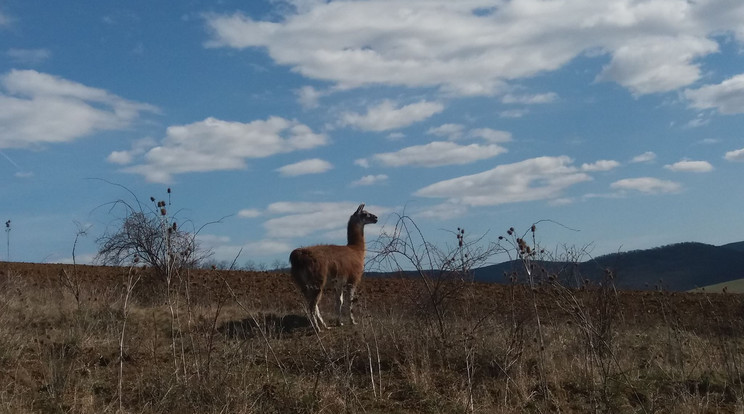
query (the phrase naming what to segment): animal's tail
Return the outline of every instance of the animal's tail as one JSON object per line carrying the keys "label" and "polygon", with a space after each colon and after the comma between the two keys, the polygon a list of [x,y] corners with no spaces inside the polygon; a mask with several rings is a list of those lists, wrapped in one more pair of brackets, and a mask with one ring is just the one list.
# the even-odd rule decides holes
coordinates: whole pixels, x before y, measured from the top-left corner
{"label": "animal's tail", "polygon": [[291,275],[296,284],[304,291],[307,287],[308,281],[308,271],[313,264],[314,260],[311,254],[304,249],[296,249],[291,252],[289,259],[291,266]]}

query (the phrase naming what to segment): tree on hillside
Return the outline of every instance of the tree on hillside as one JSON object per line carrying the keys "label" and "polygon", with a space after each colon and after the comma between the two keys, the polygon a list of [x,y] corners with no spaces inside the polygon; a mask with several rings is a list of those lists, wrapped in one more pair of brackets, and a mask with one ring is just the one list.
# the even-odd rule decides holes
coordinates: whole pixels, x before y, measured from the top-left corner
{"label": "tree on hillside", "polygon": [[136,261],[151,266],[161,278],[166,279],[180,269],[197,267],[200,263],[211,256],[212,252],[201,248],[195,239],[199,231],[184,231],[177,223],[174,216],[169,214],[171,188],[167,189],[169,201],[157,201],[153,196],[149,200],[154,204],[146,208],[136,199],[136,207],[122,200],[118,200],[112,203],[112,208],[123,207],[124,215],[113,228],[98,239],[99,250],[96,258],[97,262],[106,265],[126,265]]}

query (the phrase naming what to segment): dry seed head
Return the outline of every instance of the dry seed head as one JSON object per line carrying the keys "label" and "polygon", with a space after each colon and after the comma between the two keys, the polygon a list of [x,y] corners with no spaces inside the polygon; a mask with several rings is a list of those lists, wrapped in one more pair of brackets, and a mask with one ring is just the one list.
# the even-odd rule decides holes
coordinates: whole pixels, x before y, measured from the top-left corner
{"label": "dry seed head", "polygon": [[160,211],[161,215],[164,216],[167,214],[167,210],[165,208],[161,208]]}

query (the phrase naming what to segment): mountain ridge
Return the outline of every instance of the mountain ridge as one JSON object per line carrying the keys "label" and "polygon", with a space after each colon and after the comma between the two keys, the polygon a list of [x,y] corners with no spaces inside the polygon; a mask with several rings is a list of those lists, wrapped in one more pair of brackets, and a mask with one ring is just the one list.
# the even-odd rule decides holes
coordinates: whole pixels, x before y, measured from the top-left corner
{"label": "mountain ridge", "polygon": [[[645,249],[607,254],[576,263],[560,261],[532,261],[535,268],[534,276],[537,280],[552,275],[568,286],[580,286],[584,281],[601,282],[606,277],[607,271],[611,272],[615,286],[621,289],[638,290],[652,290],[661,289],[675,291],[684,291],[738,279],[744,278],[744,241],[717,246],[698,242],[683,242]],[[472,270],[475,281],[493,283],[509,283],[512,275],[516,274],[519,280],[525,280],[525,272],[523,263],[517,259],[496,264],[480,267]],[[370,276],[386,276],[385,273],[369,272]],[[416,272],[402,272],[405,276],[414,277]]]}

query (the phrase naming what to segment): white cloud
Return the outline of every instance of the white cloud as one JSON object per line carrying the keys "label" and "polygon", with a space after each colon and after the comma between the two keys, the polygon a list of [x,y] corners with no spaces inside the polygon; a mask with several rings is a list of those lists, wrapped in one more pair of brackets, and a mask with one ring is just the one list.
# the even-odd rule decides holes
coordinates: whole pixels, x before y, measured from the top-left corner
{"label": "white cloud", "polygon": [[203,246],[212,247],[228,243],[231,241],[230,237],[211,234],[199,234],[197,237],[199,243],[205,245]]}
{"label": "white cloud", "polygon": [[369,168],[370,166],[369,160],[364,158],[360,158],[362,159],[356,159],[354,162],[354,164],[363,168]]}
{"label": "white cloud", "polygon": [[527,105],[540,104],[552,103],[558,99],[558,95],[552,91],[548,93],[528,95],[517,95],[507,94],[502,97],[502,102],[506,104],[523,104]]}
{"label": "white cloud", "polygon": [[266,239],[261,241],[246,243],[248,244],[243,245],[243,252],[248,256],[267,256],[285,253],[290,254],[288,253],[296,247],[284,241]]}
{"label": "white cloud", "polygon": [[700,78],[700,69],[697,65],[692,63],[698,58],[715,52],[719,49],[716,41],[697,35],[689,35],[669,33],[664,35],[656,35],[650,34],[641,38],[624,41],[622,45],[615,49],[611,61],[597,78],[601,81],[614,81],[624,86],[637,95],[671,91],[690,84]]}
{"label": "white cloud", "polygon": [[316,134],[306,125],[279,117],[271,117],[266,120],[257,120],[247,123],[225,121],[209,117],[205,120],[185,125],[167,127],[166,135],[161,144],[150,149],[144,155],[144,163],[128,167],[125,171],[144,175],[148,181],[166,183],[171,181],[173,175],[182,173],[240,169],[245,168],[245,159],[269,157],[276,154],[308,149],[327,144],[329,139],[323,134]]}
{"label": "white cloud", "polygon": [[[596,79],[617,82],[637,94],[664,92],[689,85],[700,78],[699,59],[718,50],[713,34],[732,32],[740,39],[744,39],[744,5],[734,1],[727,2],[675,0],[569,0],[553,2],[483,0],[465,1],[437,0],[403,2],[369,0],[365,1],[308,1],[278,20],[256,20],[242,13],[205,15],[206,25],[211,34],[207,47],[264,48],[276,63],[288,66],[303,76],[335,83],[337,88],[353,88],[375,84],[415,87],[438,87],[444,91],[461,95],[490,95],[506,91],[509,83],[559,69],[583,54],[607,54],[611,60]],[[536,100],[549,100],[552,96],[545,94]],[[517,102],[524,98],[512,97]]]}
{"label": "white cloud", "polygon": [[744,148],[741,149],[735,150],[734,150],[726,152],[724,158],[729,161],[744,161]]}
{"label": "white cloud", "polygon": [[0,77],[0,148],[36,148],[44,144],[68,142],[103,131],[124,129],[130,126],[144,112],[157,112],[156,108],[150,105],[129,101],[101,89],[89,87],[82,84],[32,70],[13,70]]}
{"label": "white cloud", "polygon": [[314,158],[316,159],[310,159],[287,165],[281,167],[276,170],[283,176],[287,176],[287,177],[311,174],[316,174],[323,173],[333,168],[332,164],[325,160]]}
{"label": "white cloud", "polygon": [[47,60],[51,57],[51,52],[47,49],[20,49],[10,48],[6,54],[15,63],[26,65],[37,65]]}
{"label": "white cloud", "polygon": [[620,166],[619,162],[612,160],[599,160],[595,162],[590,164],[582,164],[581,169],[588,172],[607,171],[611,170]]}
{"label": "white cloud", "polygon": [[256,209],[242,209],[236,214],[241,218],[254,218],[259,217],[263,214],[260,210]]}
{"label": "white cloud", "polygon": [[511,133],[504,131],[487,128],[477,128],[466,131],[464,125],[460,124],[449,123],[434,127],[429,129],[426,134],[446,138],[450,140],[458,140],[464,138],[474,138],[481,139],[490,143],[504,143],[509,142],[513,139]]}
{"label": "white cloud", "polygon": [[34,177],[36,175],[32,172],[24,172],[20,171],[15,173],[14,174],[15,177],[25,179]]}
{"label": "white cloud", "polygon": [[452,202],[473,206],[485,206],[548,199],[558,198],[565,189],[581,182],[591,180],[591,177],[572,165],[572,161],[568,156],[559,157],[539,157],[511,164],[500,165],[493,169],[481,173],[460,177],[438,182],[416,191],[415,195],[423,197],[446,198]]}
{"label": "white cloud", "polygon": [[298,101],[303,108],[310,109],[315,108],[319,106],[318,100],[327,94],[327,92],[318,91],[318,90],[311,86],[305,86],[294,92],[298,95]]}
{"label": "white cloud", "polygon": [[722,114],[735,114],[744,113],[744,74],[740,74],[735,76],[715,85],[707,85],[697,89],[688,89],[684,91],[684,95],[690,102],[690,106],[697,109],[706,109],[715,108]]}
{"label": "white cloud", "polygon": [[677,192],[681,190],[681,184],[672,181],[664,180],[651,177],[639,177],[641,178],[623,179],[615,182],[611,184],[611,188],[618,190],[630,190],[650,194],[673,193]]}
{"label": "white cloud", "polygon": [[406,135],[400,132],[393,132],[389,134],[388,134],[386,138],[390,140],[399,140],[405,138]]}
{"label": "white cloud", "polygon": [[456,140],[462,138],[465,129],[463,125],[459,124],[447,123],[449,124],[444,124],[437,127],[430,128],[426,133],[430,135],[447,138],[447,139]]}
{"label": "white cloud", "polygon": [[648,163],[653,161],[656,159],[656,155],[654,152],[648,151],[644,153],[636,156],[631,159],[631,163]]}
{"label": "white cloud", "polygon": [[576,201],[572,198],[568,197],[561,197],[563,198],[559,198],[553,199],[549,201],[549,205],[558,207],[559,206],[564,206],[573,204]]}
{"label": "white cloud", "polygon": [[134,155],[129,151],[112,151],[107,158],[107,161],[114,164],[124,165],[132,163],[134,159]]}
{"label": "white cloud", "polygon": [[150,138],[146,138],[134,141],[130,150],[112,151],[107,158],[108,162],[121,165],[127,165],[132,163],[136,157],[142,155],[150,148],[156,145],[155,141]]}
{"label": "white cloud", "polygon": [[383,165],[397,167],[409,165],[424,167],[436,167],[446,165],[459,165],[466,164],[493,157],[506,152],[505,148],[494,144],[484,145],[477,144],[461,145],[447,141],[437,141],[427,144],[407,147],[395,152],[374,154],[372,158],[376,161]]}
{"label": "white cloud", "polygon": [[267,256],[273,256],[286,253],[288,255],[296,247],[285,241],[279,240],[265,239],[263,240],[249,242],[242,245],[238,245],[225,243],[216,244],[211,247],[214,253],[214,258],[223,258],[230,261],[236,258],[240,254],[241,257],[246,257],[253,258]]}
{"label": "white cloud", "polygon": [[388,180],[388,176],[384,174],[377,175],[368,175],[364,176],[358,180],[352,182],[351,186],[368,186],[378,184],[384,182]]}
{"label": "white cloud", "polygon": [[[267,208],[268,213],[281,216],[267,220],[264,224],[268,237],[275,239],[287,239],[298,238],[318,233],[325,234],[345,229],[350,215],[354,213],[360,203],[345,202],[277,202],[270,204]],[[385,213],[387,209],[373,205],[364,207],[366,210],[379,216]]]}
{"label": "white cloud", "polygon": [[468,210],[468,206],[454,202],[449,202],[449,201],[437,205],[419,209],[413,212],[412,216],[416,218],[426,219],[447,220],[454,218],[460,217],[466,214]]}
{"label": "white cloud", "polygon": [[696,128],[704,126],[710,123],[711,118],[711,114],[701,112],[697,114],[695,118],[688,121],[685,125],[686,128]]}
{"label": "white cloud", "polygon": [[524,109],[515,109],[513,110],[509,110],[501,111],[499,114],[500,117],[505,118],[520,118],[528,114],[529,112],[528,110]]}
{"label": "white cloud", "polygon": [[479,138],[491,143],[504,143],[512,141],[512,134],[506,131],[496,130],[489,128],[477,128],[477,129],[470,130],[468,134],[470,137]]}
{"label": "white cloud", "polygon": [[406,127],[414,123],[422,121],[443,110],[444,106],[440,103],[436,102],[420,101],[420,102],[398,107],[392,101],[386,100],[376,106],[367,108],[366,114],[361,114],[350,112],[343,113],[339,122],[341,126],[350,126],[367,131],[384,131]]}
{"label": "white cloud", "polygon": [[681,161],[667,165],[663,168],[676,172],[711,172],[714,168],[710,163],[706,161],[701,161],[683,160]]}

